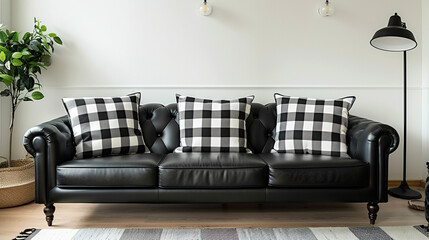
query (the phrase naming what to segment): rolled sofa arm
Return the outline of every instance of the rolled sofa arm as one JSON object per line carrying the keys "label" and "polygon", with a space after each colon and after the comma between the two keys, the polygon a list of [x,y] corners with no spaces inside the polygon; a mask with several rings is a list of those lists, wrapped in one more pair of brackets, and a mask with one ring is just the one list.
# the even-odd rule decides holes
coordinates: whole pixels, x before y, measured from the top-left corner
{"label": "rolled sofa arm", "polygon": [[361,160],[370,163],[370,185],[378,190],[378,199],[373,200],[377,202],[387,202],[388,170],[388,160],[389,154],[393,152],[398,148],[399,142],[399,136],[396,130],[389,126],[384,124],[351,115],[349,118],[349,122],[347,136],[348,153],[352,158]]}
{"label": "rolled sofa arm", "polygon": [[68,117],[64,116],[59,118],[46,122],[31,128],[24,134],[23,143],[25,149],[35,158],[36,184],[36,203],[49,203],[49,199],[47,199],[47,194],[56,184],[56,165],[74,158],[75,152],[73,137]]}
{"label": "rolled sofa arm", "polygon": [[399,142],[399,136],[396,130],[389,126],[384,124],[356,116],[350,115],[347,136],[347,140],[349,148],[349,153],[355,157],[363,159],[369,156],[359,156],[360,155],[365,155],[365,151],[363,151],[367,142],[379,142],[382,136],[386,136],[388,139],[382,138],[388,141],[388,148],[384,149],[388,154],[394,152],[398,148]]}

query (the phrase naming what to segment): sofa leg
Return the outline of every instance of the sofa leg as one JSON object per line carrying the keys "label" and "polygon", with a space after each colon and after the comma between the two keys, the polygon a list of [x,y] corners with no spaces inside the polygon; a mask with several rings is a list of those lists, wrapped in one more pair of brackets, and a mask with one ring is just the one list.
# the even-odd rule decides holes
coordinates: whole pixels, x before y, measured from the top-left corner
{"label": "sofa leg", "polygon": [[369,220],[370,218],[370,224],[374,225],[377,217],[377,213],[379,210],[379,208],[378,203],[374,202],[369,202],[367,205]]}
{"label": "sofa leg", "polygon": [[45,216],[46,214],[46,219],[48,226],[52,226],[52,224],[54,217],[55,207],[53,203],[49,204],[46,204],[44,210]]}

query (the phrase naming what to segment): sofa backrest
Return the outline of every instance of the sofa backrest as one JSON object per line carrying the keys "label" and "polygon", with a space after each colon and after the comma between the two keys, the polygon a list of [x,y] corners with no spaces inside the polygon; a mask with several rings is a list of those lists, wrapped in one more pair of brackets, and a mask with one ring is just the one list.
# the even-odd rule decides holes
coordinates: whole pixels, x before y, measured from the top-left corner
{"label": "sofa backrest", "polygon": [[267,153],[271,151],[274,145],[274,138],[276,123],[276,104],[272,103],[264,105],[257,103],[252,103],[251,113],[246,121],[247,138],[248,142],[248,148],[252,150],[252,152],[257,153]]}
{"label": "sofa backrest", "polygon": [[[140,125],[142,129],[145,143],[151,152],[163,154],[173,152],[180,144],[180,133],[178,121],[177,103],[166,105],[158,104],[145,104],[140,106],[139,111]],[[275,103],[264,105],[257,103],[252,103],[251,112],[246,122],[248,146],[254,153],[270,152],[274,144],[273,134],[275,130],[276,120]]]}

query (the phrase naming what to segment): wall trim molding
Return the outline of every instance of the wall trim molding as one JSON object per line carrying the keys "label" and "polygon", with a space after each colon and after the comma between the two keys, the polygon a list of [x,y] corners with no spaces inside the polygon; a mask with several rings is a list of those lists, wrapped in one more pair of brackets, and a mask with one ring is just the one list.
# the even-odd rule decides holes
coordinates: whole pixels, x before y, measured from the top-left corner
{"label": "wall trim molding", "polygon": [[[68,86],[44,86],[44,88],[51,89],[351,89],[384,90],[402,90],[403,86],[368,85],[70,85]],[[429,87],[413,86],[409,86],[407,90],[425,90],[429,89]]]}

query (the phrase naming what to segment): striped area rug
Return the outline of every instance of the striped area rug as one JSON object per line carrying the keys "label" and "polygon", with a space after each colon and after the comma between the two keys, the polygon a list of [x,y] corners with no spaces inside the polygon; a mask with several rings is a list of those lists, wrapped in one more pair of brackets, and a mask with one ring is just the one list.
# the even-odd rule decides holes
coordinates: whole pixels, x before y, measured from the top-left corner
{"label": "striped area rug", "polygon": [[[398,226],[394,227],[333,227],[311,228],[265,228],[243,229],[142,229],[41,229],[35,230],[25,239],[38,240],[131,240],[137,240],[141,239],[148,240],[249,240],[292,240],[296,239],[315,240],[358,240],[362,239],[369,240],[385,240],[389,239],[406,240],[424,240],[429,239],[429,234],[420,226]],[[20,240],[25,238],[16,238]]]}

